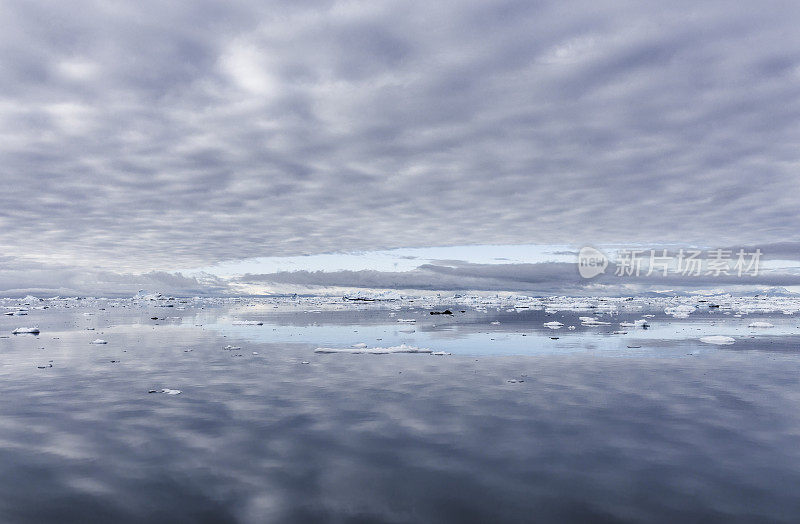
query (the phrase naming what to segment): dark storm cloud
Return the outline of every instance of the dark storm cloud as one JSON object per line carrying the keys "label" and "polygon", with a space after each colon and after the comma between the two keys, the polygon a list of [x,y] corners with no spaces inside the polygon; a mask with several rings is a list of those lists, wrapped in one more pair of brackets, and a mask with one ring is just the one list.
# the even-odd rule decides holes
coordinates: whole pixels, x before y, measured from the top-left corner
{"label": "dark storm cloud", "polygon": [[76,2],[5,2],[0,14],[0,246],[11,254],[121,270],[176,269],[236,258],[412,246],[511,243],[693,242],[705,245],[773,243],[796,239],[800,108],[800,8],[795,2],[332,2]]}

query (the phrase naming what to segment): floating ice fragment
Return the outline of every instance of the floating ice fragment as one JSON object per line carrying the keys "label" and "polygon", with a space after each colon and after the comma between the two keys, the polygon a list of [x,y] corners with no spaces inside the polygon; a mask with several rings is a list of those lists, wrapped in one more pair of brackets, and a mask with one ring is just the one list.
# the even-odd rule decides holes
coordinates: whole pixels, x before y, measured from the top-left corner
{"label": "floating ice fragment", "polygon": [[416,319],[397,319],[397,322],[404,323],[415,323],[416,321]]}
{"label": "floating ice fragment", "polygon": [[672,307],[668,307],[664,309],[665,314],[672,316],[677,319],[680,318],[687,318],[690,314],[696,310],[696,307],[691,305],[683,304],[678,306]]}
{"label": "floating ice fragment", "polygon": [[[433,353],[432,349],[421,348],[400,344],[402,345],[389,347],[375,347],[371,348],[365,347],[333,348],[329,348],[319,347],[315,349],[315,353],[341,353],[364,354],[379,354],[402,353]],[[360,344],[356,346],[361,346]]]}
{"label": "floating ice fragment", "polygon": [[751,323],[747,326],[750,328],[770,328],[774,327],[774,324],[770,323],[771,322],[760,321],[756,321]]}
{"label": "floating ice fragment", "polygon": [[582,322],[581,323],[582,325],[587,326],[593,326],[608,325],[611,323],[607,322],[603,322],[590,317],[581,317]]}
{"label": "floating ice fragment", "polygon": [[233,321],[232,324],[235,325],[263,325],[263,322],[259,321],[249,320],[245,320],[241,321]]}
{"label": "floating ice fragment", "polygon": [[552,322],[547,322],[543,324],[546,327],[552,329],[557,329],[562,328],[564,324],[560,322],[556,321],[550,321]]}
{"label": "floating ice fragment", "polygon": [[181,393],[181,390],[172,389],[164,388],[165,389],[161,389],[161,393],[164,393],[170,395],[177,395]]}
{"label": "floating ice fragment", "polygon": [[107,341],[98,338],[91,342],[89,343],[91,344],[95,344],[99,345],[103,344],[107,344]]}
{"label": "floating ice fragment", "polygon": [[735,339],[731,337],[718,335],[713,335],[711,336],[706,336],[699,339],[702,342],[710,344],[719,345],[730,345],[735,343]]}
{"label": "floating ice fragment", "polygon": [[40,332],[39,328],[35,327],[20,327],[13,330],[11,334],[39,334]]}
{"label": "floating ice fragment", "polygon": [[449,355],[453,354],[448,352],[442,351],[438,351],[436,352],[432,352],[431,355],[439,356],[443,356]]}

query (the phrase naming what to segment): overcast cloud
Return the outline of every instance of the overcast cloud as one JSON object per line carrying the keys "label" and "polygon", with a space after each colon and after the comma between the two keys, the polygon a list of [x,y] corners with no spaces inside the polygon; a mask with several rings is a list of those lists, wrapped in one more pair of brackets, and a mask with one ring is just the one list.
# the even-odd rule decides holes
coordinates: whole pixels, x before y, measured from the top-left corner
{"label": "overcast cloud", "polygon": [[339,288],[370,289],[468,291],[516,291],[539,295],[631,295],[640,293],[671,290],[677,293],[698,290],[723,290],[735,292],[752,291],[761,289],[800,286],[800,271],[761,271],[756,274],[748,273],[738,276],[735,271],[727,275],[708,275],[704,268],[700,275],[671,273],[665,276],[655,272],[648,276],[646,264],[639,275],[617,275],[617,265],[611,262],[605,273],[588,280],[579,276],[576,264],[547,262],[528,264],[478,264],[448,260],[447,265],[425,264],[412,271],[394,272],[365,270],[357,271],[287,271],[257,275],[248,274],[236,279],[236,283],[250,284],[274,291],[290,291],[294,285],[298,289]]}
{"label": "overcast cloud", "polygon": [[800,5],[796,2],[377,2],[371,1],[77,2],[0,2],[0,248],[8,255],[97,271],[141,272],[196,267],[230,259],[400,247],[505,243],[571,244],[685,242],[712,246],[768,244],[799,240],[800,46]]}

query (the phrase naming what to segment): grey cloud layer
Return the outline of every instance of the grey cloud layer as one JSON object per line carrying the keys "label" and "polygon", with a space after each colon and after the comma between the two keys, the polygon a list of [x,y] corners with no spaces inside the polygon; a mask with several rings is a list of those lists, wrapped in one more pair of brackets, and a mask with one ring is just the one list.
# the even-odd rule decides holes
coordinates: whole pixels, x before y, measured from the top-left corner
{"label": "grey cloud layer", "polygon": [[129,297],[141,290],[162,292],[167,295],[184,296],[207,295],[222,295],[231,291],[227,282],[211,275],[203,275],[188,277],[176,273],[155,271],[142,274],[134,274],[104,270],[94,270],[61,265],[33,263],[13,257],[1,257],[0,262],[0,297],[11,297],[31,295],[43,297],[62,296],[86,296]]}
{"label": "grey cloud layer", "polygon": [[800,272],[762,272],[757,275],[745,274],[740,277],[735,274],[715,276],[703,274],[698,276],[674,274],[663,276],[656,273],[646,276],[646,269],[638,276],[617,276],[615,263],[610,264],[605,273],[591,279],[580,278],[575,263],[495,264],[477,264],[450,260],[447,265],[425,264],[414,270],[405,272],[355,271],[301,271],[242,276],[236,281],[251,284],[286,285],[304,287],[421,290],[466,291],[470,290],[489,291],[515,291],[540,294],[588,295],[593,294],[626,295],[657,290],[674,289],[677,293],[700,289],[727,289],[735,292],[757,288],[800,286]]}
{"label": "grey cloud layer", "polygon": [[225,259],[412,246],[484,243],[693,242],[710,245],[780,242],[797,239],[798,144],[800,137],[800,8],[795,2],[345,2],[4,2],[0,16],[0,248],[16,255],[55,259],[67,264],[142,271],[197,266]]}

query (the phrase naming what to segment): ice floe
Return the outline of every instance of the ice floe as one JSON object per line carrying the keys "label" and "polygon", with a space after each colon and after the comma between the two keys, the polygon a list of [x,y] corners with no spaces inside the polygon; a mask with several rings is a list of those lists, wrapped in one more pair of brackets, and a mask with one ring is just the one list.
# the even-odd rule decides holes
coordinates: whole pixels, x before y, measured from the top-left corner
{"label": "ice floe", "polygon": [[107,344],[107,341],[98,338],[91,342],[89,343],[98,345]]}
{"label": "ice floe", "polygon": [[751,323],[747,326],[750,328],[770,328],[774,327],[774,324],[770,323],[771,322],[760,321],[756,321]]}
{"label": "ice floe", "polygon": [[160,390],[157,390],[153,389],[148,391],[148,393],[163,393],[169,395],[177,395],[182,393],[182,391],[180,390],[174,389],[164,388]]}
{"label": "ice floe", "polygon": [[735,339],[733,337],[717,335],[713,335],[711,336],[705,336],[700,338],[699,340],[704,343],[718,345],[730,345],[735,343]]}
{"label": "ice floe", "polygon": [[551,321],[543,324],[545,328],[546,327],[552,329],[557,329],[562,328],[564,324],[558,321]]}
{"label": "ice floe", "polygon": [[39,334],[40,332],[39,328],[37,327],[20,327],[13,330],[11,334]]}
{"label": "ice floe", "polygon": [[579,317],[583,326],[594,326],[609,325],[611,322],[606,322],[600,321],[594,317]]}
{"label": "ice floe", "polygon": [[431,349],[415,347],[402,344],[397,346],[387,347],[374,347],[370,348],[362,344],[357,344],[351,347],[339,348],[319,347],[315,349],[315,353],[341,353],[364,354],[380,354],[403,353],[434,353]]}

